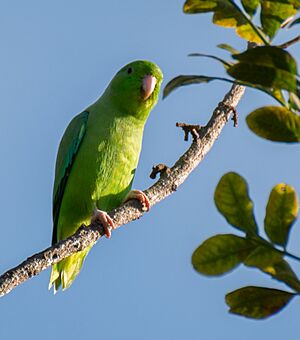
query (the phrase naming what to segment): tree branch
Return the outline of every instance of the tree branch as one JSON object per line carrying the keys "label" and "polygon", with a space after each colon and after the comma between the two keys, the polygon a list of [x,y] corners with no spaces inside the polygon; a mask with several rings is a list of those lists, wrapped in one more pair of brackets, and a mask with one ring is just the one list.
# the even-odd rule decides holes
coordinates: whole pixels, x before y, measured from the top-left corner
{"label": "tree branch", "polygon": [[[156,204],[168,196],[178,188],[198,165],[211,148],[219,136],[223,128],[243,95],[245,88],[239,85],[233,85],[231,89],[225,96],[222,102],[220,102],[214,111],[211,118],[206,126],[199,129],[197,138],[194,137],[192,144],[189,148],[168,171],[161,172],[160,179],[153,185],[144,192],[148,197],[152,206]],[[8,293],[17,286],[32,277],[54,264],[96,242],[100,237],[104,235],[104,229],[102,225],[98,224],[92,224],[87,227],[83,226],[72,236],[32,256],[16,267],[9,270],[0,277],[0,297]],[[141,217],[144,213],[140,204],[138,201],[132,200],[113,210],[109,214],[117,228]]]}

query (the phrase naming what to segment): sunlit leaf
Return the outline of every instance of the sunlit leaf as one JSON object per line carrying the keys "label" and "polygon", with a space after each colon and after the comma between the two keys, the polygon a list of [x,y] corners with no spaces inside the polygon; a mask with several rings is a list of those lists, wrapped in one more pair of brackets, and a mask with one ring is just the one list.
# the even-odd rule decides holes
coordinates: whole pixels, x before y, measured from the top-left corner
{"label": "sunlit leaf", "polygon": [[239,51],[234,48],[231,45],[223,43],[221,44],[219,44],[216,46],[231,53],[232,54],[239,54]]}
{"label": "sunlit leaf", "polygon": [[285,102],[285,99],[283,95],[282,90],[278,89],[274,89],[272,92],[273,96],[277,98],[279,101],[284,102]]}
{"label": "sunlit leaf", "polygon": [[253,204],[248,194],[248,187],[246,182],[241,176],[233,172],[231,172],[224,175],[220,180],[216,188],[214,198],[216,206],[219,211],[226,219],[231,225],[249,234],[257,234],[257,226],[254,218],[253,211]]}
{"label": "sunlit leaf", "polygon": [[246,119],[249,128],[257,135],[266,139],[274,141],[283,142],[287,142],[291,143],[300,141],[300,117],[287,109],[283,107],[272,106],[268,106],[257,109],[249,114]]}
{"label": "sunlit leaf", "polygon": [[293,187],[283,183],[280,183],[273,188],[270,194],[269,200],[266,209],[266,214],[264,222],[265,231],[270,240],[274,243],[285,247],[287,243],[290,229],[297,217],[299,208],[298,203],[298,199],[297,194]]}
{"label": "sunlit leaf", "polygon": [[298,9],[300,8],[300,1],[296,0],[261,0],[261,21],[263,28],[264,32],[272,39],[280,27],[283,22],[288,18],[296,14]]}
{"label": "sunlit leaf", "polygon": [[296,94],[296,84],[297,64],[293,57],[286,51],[280,48],[272,46],[264,46],[262,47],[257,47],[240,54],[234,54],[233,58],[238,60],[239,62],[230,67],[227,71],[230,75],[236,79],[260,85],[268,88],[279,89],[285,89]]}
{"label": "sunlit leaf", "polygon": [[300,98],[295,94],[291,92],[289,94],[289,104],[291,108],[297,111],[300,111]]}
{"label": "sunlit leaf", "polygon": [[252,16],[256,13],[257,8],[260,3],[260,0],[241,0],[243,6],[247,13]]}
{"label": "sunlit leaf", "polygon": [[[239,36],[243,38],[249,42],[253,42],[257,44],[263,44],[263,42],[261,39],[253,29],[251,25],[249,24],[245,24],[247,25],[241,25],[236,28],[236,32]],[[259,31],[262,37],[264,34],[257,26],[257,31]],[[268,40],[266,39],[268,38],[264,37],[266,41]]]}
{"label": "sunlit leaf", "polygon": [[221,26],[226,27],[235,28],[238,35],[246,40],[258,43],[262,43],[261,39],[253,29],[244,16],[241,11],[236,8],[230,1],[226,0],[186,0],[184,7],[184,12],[188,14],[201,13],[213,12],[213,23]]}
{"label": "sunlit leaf", "polygon": [[273,278],[284,283],[295,290],[300,292],[300,283],[296,275],[288,263],[283,259],[283,255],[273,248],[266,246],[259,246],[254,249],[244,261],[244,264],[248,266],[257,268],[264,272],[268,274]]}
{"label": "sunlit leaf", "polygon": [[248,256],[255,246],[250,240],[230,234],[225,234],[223,235],[217,235],[208,239],[199,246],[194,252],[192,256],[192,263],[196,271],[204,275],[213,276],[221,275],[232,270],[242,262]]}
{"label": "sunlit leaf", "polygon": [[226,295],[226,303],[230,308],[229,310],[231,313],[255,319],[263,319],[271,316],[275,314],[285,307],[295,295],[295,294],[280,290],[253,286],[247,286],[234,291]]}

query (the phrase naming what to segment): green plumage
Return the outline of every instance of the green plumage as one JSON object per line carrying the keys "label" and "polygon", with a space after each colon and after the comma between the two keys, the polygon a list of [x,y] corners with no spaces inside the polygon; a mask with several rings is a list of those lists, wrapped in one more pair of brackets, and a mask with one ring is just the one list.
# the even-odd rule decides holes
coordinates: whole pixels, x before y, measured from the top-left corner
{"label": "green plumage", "polygon": [[[104,93],[96,102],[74,118],[66,129],[59,147],[56,164],[53,197],[53,243],[66,238],[75,233],[82,224],[89,224],[95,208],[107,211],[117,207],[121,204],[131,188],[140,153],[144,126],[150,112],[157,102],[162,76],[160,69],[153,63],[146,61],[135,61],[122,68],[115,76]],[[53,283],[55,292],[61,284],[63,289],[68,288],[79,272],[85,257],[90,249],[90,247],[65,259],[53,266],[50,281],[50,288]],[[143,95],[143,78],[148,75],[154,76],[157,80],[154,90],[146,100]]]}

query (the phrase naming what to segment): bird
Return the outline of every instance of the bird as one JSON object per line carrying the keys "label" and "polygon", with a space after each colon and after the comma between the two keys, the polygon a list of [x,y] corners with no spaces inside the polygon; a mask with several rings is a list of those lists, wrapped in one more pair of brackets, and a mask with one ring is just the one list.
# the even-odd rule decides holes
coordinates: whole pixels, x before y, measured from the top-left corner
{"label": "bird", "polygon": [[[144,127],[150,112],[157,103],[163,76],[162,71],[155,63],[145,60],[136,60],[122,67],[113,78],[99,99],[72,119],[64,133],[59,145],[56,161],[53,191],[53,203],[52,207],[53,225],[52,245],[74,234],[82,224],[87,225],[92,222],[99,221],[103,225],[106,237],[110,238],[114,224],[107,212],[119,206],[124,202],[133,199],[138,199],[142,204],[144,210],[150,210],[150,201],[142,191],[131,189],[141,149]],[[61,286],[63,291],[71,285],[81,269],[85,258],[92,246],[70,256],[53,265],[49,285],[49,290],[53,285],[55,294]]]}

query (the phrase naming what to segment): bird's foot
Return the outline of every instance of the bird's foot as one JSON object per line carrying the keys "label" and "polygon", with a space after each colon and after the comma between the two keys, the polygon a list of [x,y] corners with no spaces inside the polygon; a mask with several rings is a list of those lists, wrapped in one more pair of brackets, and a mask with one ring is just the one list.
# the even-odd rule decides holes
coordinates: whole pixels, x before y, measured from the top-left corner
{"label": "bird's foot", "polygon": [[151,206],[150,202],[148,198],[144,192],[139,190],[131,190],[126,197],[124,201],[125,202],[126,202],[132,199],[137,199],[142,205],[142,210],[145,211],[149,211]]}
{"label": "bird's foot", "polygon": [[106,238],[110,238],[111,236],[111,230],[116,228],[116,227],[113,221],[109,215],[104,211],[96,209],[95,209],[93,214],[92,221],[93,222],[97,221],[101,223],[103,225]]}

